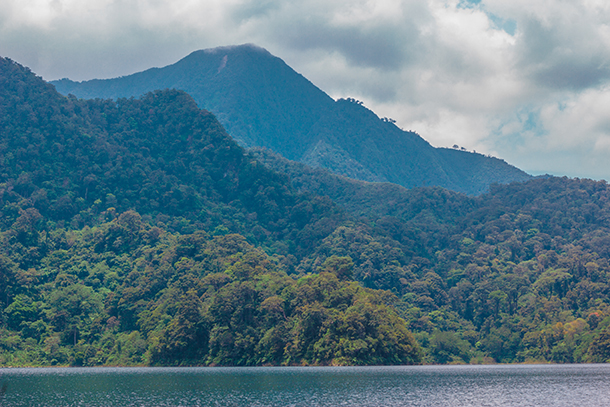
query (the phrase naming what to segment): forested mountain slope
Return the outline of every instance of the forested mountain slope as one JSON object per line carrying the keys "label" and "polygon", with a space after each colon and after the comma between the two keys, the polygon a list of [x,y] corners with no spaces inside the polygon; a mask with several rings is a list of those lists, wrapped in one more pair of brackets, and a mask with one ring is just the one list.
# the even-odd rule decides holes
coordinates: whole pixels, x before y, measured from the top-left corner
{"label": "forested mountain slope", "polygon": [[610,189],[606,182],[561,178],[534,179],[527,182],[492,186],[489,192],[475,198],[436,187],[407,189],[394,185],[357,181],[253,151],[260,161],[235,144],[211,114],[201,109],[182,91],[156,91],[139,99],[85,100],[64,97],[26,69],[7,59],[0,62],[0,365],[57,365],[169,365],[356,364],[521,362],[525,361],[600,362],[610,360]]}
{"label": "forested mountain slope", "polygon": [[[351,262],[345,258],[330,257],[316,270],[316,276],[289,277],[295,262],[312,252],[336,227],[346,223],[346,217],[330,200],[294,193],[286,177],[259,164],[231,139],[211,114],[198,108],[188,94],[174,90],[158,91],[137,99],[79,101],[62,96],[30,71],[7,59],[0,59],[0,206],[0,298],[2,302],[0,337],[0,365],[33,365],[63,364],[84,365],[142,364],[164,365],[359,364],[418,363],[420,349],[392,306],[397,297],[350,283]],[[255,244],[276,255],[271,257]]]}
{"label": "forested mountain slope", "polygon": [[67,79],[52,82],[61,93],[75,95],[80,98],[103,98],[136,97],[157,89],[174,88],[186,91],[192,96],[199,106],[213,112],[231,135],[242,145],[247,147],[258,146],[269,148],[289,159],[329,169],[336,173],[363,180],[393,182],[409,188],[419,186],[438,186],[470,194],[479,194],[487,190],[490,184],[527,180],[531,176],[501,160],[470,152],[434,148],[416,133],[401,130],[390,121],[381,119],[352,98],[335,101],[279,59],[263,49],[250,45],[196,51],[172,65],[114,79],[73,82]]}
{"label": "forested mountain slope", "polygon": [[[460,193],[436,187],[420,188],[409,190],[399,185],[386,182],[372,182],[362,181],[339,175],[323,168],[309,166],[305,164],[289,160],[268,149],[260,148],[250,148],[250,152],[257,160],[275,171],[288,175],[292,186],[300,192],[309,193],[319,196],[327,197],[353,215],[359,217],[364,217],[373,221],[385,217],[391,216],[405,221],[414,222],[419,217],[430,217],[436,222],[450,223],[460,216],[466,215],[474,206],[474,200]],[[451,202],[451,211],[447,210],[447,202]]]}
{"label": "forested mountain slope", "polygon": [[442,363],[454,361],[483,361],[490,357],[496,361],[552,361],[556,362],[605,361],[610,357],[610,308],[608,303],[610,270],[610,189],[607,182],[550,177],[504,186],[493,186],[490,192],[474,199],[439,188],[422,188],[407,190],[396,185],[356,181],[287,160],[267,150],[252,150],[262,163],[288,174],[296,188],[329,197],[352,213],[373,220],[373,228],[345,227],[333,233],[317,253],[322,259],[329,255],[348,256],[355,262],[354,277],[367,286],[391,290],[402,298],[401,307],[419,341],[427,350],[427,360]]}

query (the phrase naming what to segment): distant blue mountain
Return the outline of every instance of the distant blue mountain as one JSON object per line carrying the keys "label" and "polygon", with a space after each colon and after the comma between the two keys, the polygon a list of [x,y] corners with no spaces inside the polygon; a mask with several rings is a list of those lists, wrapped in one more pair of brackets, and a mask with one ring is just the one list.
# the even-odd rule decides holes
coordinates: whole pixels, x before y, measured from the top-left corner
{"label": "distant blue mountain", "polygon": [[459,150],[433,147],[416,133],[403,131],[390,121],[381,119],[359,102],[352,99],[334,100],[279,59],[260,47],[249,44],[196,51],[175,64],[113,79],[76,82],[66,79],[51,82],[60,93],[74,95],[80,98],[107,98],[136,97],[156,89],[176,88],[188,92],[200,107],[213,112],[226,129],[243,147],[266,147],[289,159],[318,167],[326,168],[336,173],[361,180],[391,182],[410,188],[420,186],[439,186],[469,194],[479,194],[488,190],[491,184],[529,180],[531,176],[499,159]]}

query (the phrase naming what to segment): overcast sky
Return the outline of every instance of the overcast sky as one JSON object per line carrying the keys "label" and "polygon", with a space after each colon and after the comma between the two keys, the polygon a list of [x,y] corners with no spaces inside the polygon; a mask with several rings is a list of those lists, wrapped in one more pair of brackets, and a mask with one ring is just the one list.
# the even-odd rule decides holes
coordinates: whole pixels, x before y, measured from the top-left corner
{"label": "overcast sky", "polygon": [[298,1],[256,0],[6,0],[0,1],[0,55],[14,59],[49,81],[65,77],[76,80],[114,77],[173,63],[195,50],[219,46],[253,43],[268,49],[333,97],[355,97],[382,117],[394,118],[401,128],[416,131],[434,146],[460,146],[499,157],[534,175],[543,173],[610,180],[610,3],[606,0],[302,0]]}

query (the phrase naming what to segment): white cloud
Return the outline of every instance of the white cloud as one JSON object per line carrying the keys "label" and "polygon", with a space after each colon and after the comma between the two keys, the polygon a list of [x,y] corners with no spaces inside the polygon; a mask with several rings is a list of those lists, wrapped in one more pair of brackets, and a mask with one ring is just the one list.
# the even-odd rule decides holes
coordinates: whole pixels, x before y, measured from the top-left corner
{"label": "white cloud", "polygon": [[268,49],[334,97],[357,97],[381,116],[393,117],[402,128],[415,130],[435,146],[457,145],[498,156],[528,171],[610,179],[610,160],[605,159],[610,147],[610,123],[604,110],[610,101],[610,2],[599,0],[483,0],[479,2],[464,0],[303,0],[299,2],[272,0],[63,0],[4,0],[0,5],[0,55],[11,57],[48,79],[67,77],[77,80],[124,75],[151,67],[170,64],[196,49],[251,42]]}

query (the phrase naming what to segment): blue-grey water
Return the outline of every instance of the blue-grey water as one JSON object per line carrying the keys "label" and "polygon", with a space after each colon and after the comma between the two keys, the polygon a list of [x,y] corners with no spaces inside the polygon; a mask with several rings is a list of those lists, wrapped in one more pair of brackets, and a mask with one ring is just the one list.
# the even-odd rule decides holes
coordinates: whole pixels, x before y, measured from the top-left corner
{"label": "blue-grey water", "polygon": [[269,367],[247,368],[61,368],[39,369],[0,369],[0,406],[54,407],[75,406],[135,406],[139,407],[168,406],[293,406],[297,407],[338,406],[370,407],[427,406],[460,407],[483,406],[523,407],[532,406],[558,407],[567,406],[589,407],[610,406],[610,365],[529,365],[461,366],[373,367]]}

